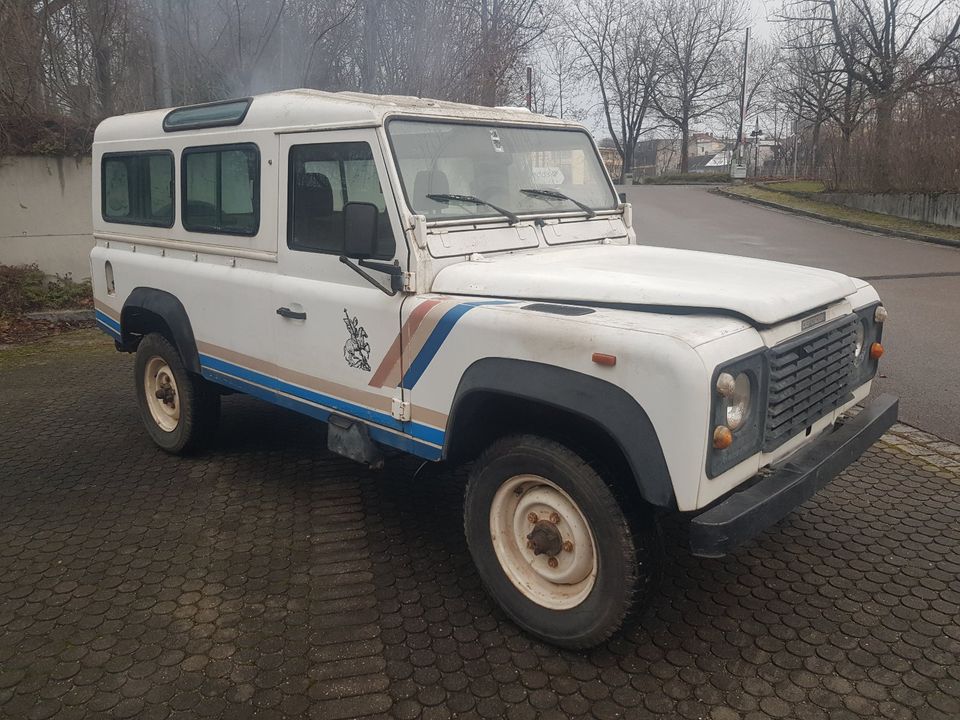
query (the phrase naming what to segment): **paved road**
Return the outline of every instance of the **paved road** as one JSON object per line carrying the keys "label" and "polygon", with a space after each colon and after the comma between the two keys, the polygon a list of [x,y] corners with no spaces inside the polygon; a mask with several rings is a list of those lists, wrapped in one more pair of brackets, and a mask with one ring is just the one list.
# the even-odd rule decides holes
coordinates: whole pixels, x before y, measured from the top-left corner
{"label": "paved road", "polygon": [[[831,486],[755,542],[722,560],[696,560],[683,548],[683,527],[669,526],[664,586],[641,621],[590,653],[562,652],[526,637],[493,606],[479,584],[462,536],[462,476],[444,470],[412,478],[418,463],[401,459],[379,475],[324,451],[323,425],[240,395],[226,398],[217,446],[202,456],[180,459],[165,454],[150,444],[134,409],[131,357],[117,354],[105,337],[70,347],[80,332],[29,358],[0,353],[0,719],[45,719],[343,718],[549,720],[609,719],[812,720],[956,720],[960,706],[960,462],[890,435]],[[960,459],[960,447],[942,449]]]}
{"label": "paved road", "polygon": [[855,230],[749,204],[709,193],[706,188],[691,186],[664,187],[638,186],[625,188],[634,207],[634,226],[641,241],[656,245],[714,251],[823,267],[867,279],[875,285],[891,315],[883,337],[886,350],[876,388],[901,396],[901,420],[955,442],[960,442],[960,250]]}

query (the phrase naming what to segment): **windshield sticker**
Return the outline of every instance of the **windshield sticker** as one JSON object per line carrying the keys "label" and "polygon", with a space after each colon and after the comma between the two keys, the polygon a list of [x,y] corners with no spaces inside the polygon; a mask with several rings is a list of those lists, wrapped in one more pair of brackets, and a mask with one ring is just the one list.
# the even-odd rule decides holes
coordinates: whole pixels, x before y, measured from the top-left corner
{"label": "windshield sticker", "polygon": [[497,129],[490,129],[490,135],[493,148],[495,152],[503,153],[504,149]]}
{"label": "windshield sticker", "polygon": [[559,167],[534,167],[532,170],[532,178],[535,183],[542,184],[553,185],[557,186],[563,184],[565,180],[565,176]]}
{"label": "windshield sticker", "polygon": [[343,351],[344,358],[349,366],[368,372],[372,369],[369,363],[370,349],[367,332],[359,323],[356,317],[351,318],[348,311],[344,308],[344,322],[350,335],[344,346]]}

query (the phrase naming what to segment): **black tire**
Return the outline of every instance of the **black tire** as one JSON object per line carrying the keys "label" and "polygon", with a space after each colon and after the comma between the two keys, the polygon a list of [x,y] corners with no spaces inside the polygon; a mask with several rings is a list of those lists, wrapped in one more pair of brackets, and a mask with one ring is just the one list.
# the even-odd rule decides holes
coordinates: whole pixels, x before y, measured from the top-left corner
{"label": "black tire", "polygon": [[[152,439],[161,449],[172,454],[181,455],[199,450],[209,445],[216,431],[220,415],[220,396],[215,387],[199,376],[189,372],[186,368],[177,349],[163,336],[157,333],[152,333],[145,336],[139,344],[136,354],[134,376],[137,399],[141,417],[148,433]],[[179,405],[179,420],[172,430],[165,429],[154,419],[147,401],[146,372],[151,358],[160,357],[171,370],[177,389],[177,401]]]}
{"label": "black tire", "polygon": [[[565,445],[535,435],[515,435],[498,440],[485,451],[475,464],[468,479],[464,512],[465,533],[472,557],[487,591],[517,624],[531,634],[557,646],[575,649],[592,647],[606,640],[620,628],[631,613],[639,609],[654,591],[659,574],[661,547],[653,513],[646,508],[630,508],[637,511],[625,514],[612,489],[589,463]],[[574,608],[556,610],[536,602],[520,591],[504,570],[494,548],[490,523],[491,508],[498,489],[511,478],[527,474],[546,478],[566,493],[586,520],[593,536],[597,570],[594,584],[588,595]]]}

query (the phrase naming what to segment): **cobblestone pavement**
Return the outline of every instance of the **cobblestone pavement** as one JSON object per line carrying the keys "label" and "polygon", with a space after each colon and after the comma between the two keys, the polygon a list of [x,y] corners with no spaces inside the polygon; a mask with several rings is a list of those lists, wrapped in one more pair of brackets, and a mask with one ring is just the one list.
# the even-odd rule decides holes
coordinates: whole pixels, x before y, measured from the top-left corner
{"label": "cobblestone pavement", "polygon": [[0,353],[0,712],[3,718],[345,717],[624,718],[960,718],[960,466],[957,448],[902,426],[811,502],[738,554],[722,560],[694,560],[683,548],[683,527],[667,527],[670,558],[663,590],[639,622],[599,649],[583,654],[562,652],[526,637],[493,606],[478,583],[461,535],[461,476],[447,471],[414,475],[417,463],[401,459],[379,476],[323,451],[323,426],[247,398],[229,397],[216,450],[194,459],[169,458],[150,444],[135,413],[129,357],[61,340],[42,353]]}

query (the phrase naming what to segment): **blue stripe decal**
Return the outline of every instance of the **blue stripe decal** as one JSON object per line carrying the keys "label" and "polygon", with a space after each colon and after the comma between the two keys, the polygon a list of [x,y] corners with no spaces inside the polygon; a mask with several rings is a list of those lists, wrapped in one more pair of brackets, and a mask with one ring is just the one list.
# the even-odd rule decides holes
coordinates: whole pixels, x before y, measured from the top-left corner
{"label": "blue stripe decal", "polygon": [[120,341],[121,337],[120,332],[102,320],[98,317],[96,318],[97,324],[101,330],[116,340]]}
{"label": "blue stripe decal", "polygon": [[120,324],[115,320],[98,309],[95,312],[95,317],[98,322],[111,330],[118,335],[120,334]]}
{"label": "blue stripe decal", "polygon": [[[399,431],[404,431],[402,422],[385,413],[322,394],[234,364],[212,356],[200,354],[202,370],[225,374],[289,396],[298,400],[324,406],[354,417],[383,425]],[[415,438],[439,445],[443,444],[445,434],[443,430],[411,422],[409,426],[410,434]],[[281,400],[282,396],[261,389],[256,395],[272,402],[286,406]],[[330,410],[325,410],[322,419],[326,419],[330,415]],[[370,427],[371,435],[375,428]],[[302,408],[299,404],[294,409]],[[389,444],[396,446],[396,441]]]}
{"label": "blue stripe decal", "polygon": [[[274,391],[207,367],[202,367],[202,374],[207,379],[269,402],[323,421],[327,421],[331,413],[326,409],[316,406],[298,398],[276,393]],[[442,448],[427,445],[405,435],[399,435],[384,429],[373,426],[367,426],[371,437],[376,441],[418,456],[428,460],[439,460],[442,456]]]}
{"label": "blue stripe decal", "polygon": [[476,301],[460,304],[448,310],[440,320],[423,346],[408,368],[401,383],[401,388],[412,389],[420,379],[459,319],[471,309],[478,306],[506,304],[511,301],[490,300],[492,301]]}

